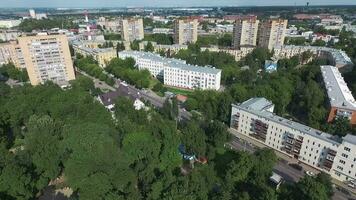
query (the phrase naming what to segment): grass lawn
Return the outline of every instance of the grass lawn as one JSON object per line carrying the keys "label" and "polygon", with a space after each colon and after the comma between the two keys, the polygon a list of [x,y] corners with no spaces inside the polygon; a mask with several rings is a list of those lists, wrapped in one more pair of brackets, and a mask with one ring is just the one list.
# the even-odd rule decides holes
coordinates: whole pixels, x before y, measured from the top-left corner
{"label": "grass lawn", "polygon": [[193,92],[192,90],[188,90],[177,88],[167,87],[166,85],[167,91],[177,94],[179,94],[187,96],[191,95]]}
{"label": "grass lawn", "polygon": [[149,88],[152,89],[156,84],[160,82],[160,81],[155,78],[152,77],[150,80]]}

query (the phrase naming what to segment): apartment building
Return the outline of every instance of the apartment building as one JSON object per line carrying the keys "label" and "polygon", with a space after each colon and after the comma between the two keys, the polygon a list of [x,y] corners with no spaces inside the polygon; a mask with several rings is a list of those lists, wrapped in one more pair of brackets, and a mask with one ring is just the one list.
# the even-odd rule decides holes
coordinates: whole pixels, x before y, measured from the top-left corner
{"label": "apartment building", "polygon": [[351,71],[353,67],[353,64],[350,58],[344,51],[337,49],[327,47],[309,46],[302,46],[286,45],[282,45],[284,46],[275,47],[274,50],[274,55],[277,59],[282,58],[290,58],[296,55],[300,55],[304,52],[308,51],[312,52],[315,56],[327,59],[331,65],[332,65],[338,68],[342,73]]}
{"label": "apartment building", "polygon": [[273,103],[264,98],[252,98],[240,104],[233,104],[232,107],[230,127],[239,133],[256,140],[271,148],[283,153],[317,169],[329,174],[334,178],[340,181],[356,180],[356,153],[356,136],[350,135],[340,138],[293,121],[280,117],[273,113],[274,105]]}
{"label": "apartment building", "polygon": [[248,16],[243,18],[235,20],[233,31],[233,47],[236,49],[240,49],[240,47],[249,47],[253,46],[252,47],[256,46],[258,29],[259,21],[256,16]]}
{"label": "apartment building", "polygon": [[142,18],[138,19],[125,19],[121,20],[121,27],[122,29],[121,34],[122,40],[126,41],[131,42],[135,40],[140,40],[144,39],[144,33],[143,22]]}
{"label": "apartment building", "polygon": [[6,41],[16,40],[18,36],[20,36],[21,33],[19,31],[13,30],[0,30],[0,40],[7,42]]}
{"label": "apartment building", "polygon": [[112,48],[91,48],[81,41],[76,41],[72,42],[72,45],[75,53],[78,53],[86,57],[89,56],[93,57],[93,59],[97,61],[100,67],[105,68],[106,66],[112,59],[117,57],[117,54],[116,49]]}
{"label": "apartment building", "polygon": [[69,81],[75,79],[75,76],[71,57],[67,37],[64,35],[54,35],[40,34],[42,35],[30,36],[23,36],[18,38],[18,45],[21,50],[23,58],[24,63],[30,79],[31,85],[36,85],[41,84],[47,81],[52,81],[57,84],[61,85],[65,85]]}
{"label": "apartment building", "polygon": [[325,88],[327,92],[329,99],[330,106],[330,110],[328,118],[328,122],[332,122],[336,118],[340,117],[344,117],[348,119],[352,125],[356,125],[356,102],[352,94],[338,69],[337,67],[326,65],[328,66],[320,66],[324,82]]}
{"label": "apartment building", "polygon": [[[157,44],[156,42],[150,41],[153,47],[155,52],[158,52],[163,51],[167,53],[176,53],[181,50],[184,49],[188,49],[188,45],[181,45],[177,44],[167,45]],[[148,43],[148,41],[143,41],[139,43],[139,50],[142,51],[144,50]]]}
{"label": "apartment building", "polygon": [[122,26],[121,20],[120,18],[112,19],[107,19],[104,17],[99,17],[97,24],[101,26],[103,29],[111,32],[120,33],[122,29],[121,24]]}
{"label": "apartment building", "polygon": [[11,63],[13,63],[16,67],[20,67],[20,65],[18,63],[18,59],[16,47],[16,43],[12,43],[14,42],[10,43],[0,43],[0,65]]}
{"label": "apartment building", "polygon": [[258,34],[258,46],[260,47],[267,48],[271,50],[277,46],[280,46],[284,44],[285,37],[287,26],[288,21],[287,20],[279,19],[270,19],[261,22],[259,27]]}
{"label": "apartment building", "polygon": [[21,20],[14,20],[8,19],[10,20],[0,20],[0,28],[4,28],[9,29],[7,28],[12,28],[19,25],[21,22]]}
{"label": "apartment building", "polygon": [[239,61],[244,58],[250,53],[254,50],[254,47],[241,47],[238,49],[219,48],[217,47],[202,47],[201,50],[202,51],[208,50],[212,52],[223,52],[229,54],[235,58],[235,61]]}
{"label": "apartment building", "polygon": [[137,68],[140,70],[147,70],[155,77],[162,80],[165,85],[182,88],[192,89],[213,90],[220,90],[221,70],[210,67],[205,67],[197,66],[186,64],[186,62],[182,60],[161,57],[160,55],[148,52],[130,51],[123,51],[119,53],[119,57],[123,59],[131,57],[131,58],[135,59]]}
{"label": "apartment building", "polygon": [[174,42],[177,44],[183,45],[184,44],[194,43],[197,41],[198,35],[198,20],[196,19],[176,19],[174,23]]}

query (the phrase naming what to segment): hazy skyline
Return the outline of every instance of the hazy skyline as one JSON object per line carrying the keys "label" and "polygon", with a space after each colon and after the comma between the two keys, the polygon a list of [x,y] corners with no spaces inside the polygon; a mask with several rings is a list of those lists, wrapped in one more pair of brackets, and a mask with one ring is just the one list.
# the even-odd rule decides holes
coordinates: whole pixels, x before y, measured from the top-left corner
{"label": "hazy skyline", "polygon": [[[0,0],[2,2],[0,8],[5,7],[73,7],[139,7],[165,7],[188,6],[263,6],[286,5],[305,5],[308,0],[294,0],[290,1],[282,0],[264,0],[266,1],[258,0],[74,0],[76,1],[70,0]],[[310,5],[356,5],[356,0],[309,0]]]}

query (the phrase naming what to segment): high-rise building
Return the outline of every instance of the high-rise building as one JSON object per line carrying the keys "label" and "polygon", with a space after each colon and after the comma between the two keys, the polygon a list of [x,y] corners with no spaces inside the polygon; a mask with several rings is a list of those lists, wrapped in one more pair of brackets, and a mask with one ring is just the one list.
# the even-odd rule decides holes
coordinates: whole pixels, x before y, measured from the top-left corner
{"label": "high-rise building", "polygon": [[259,21],[256,16],[246,16],[248,17],[241,18],[236,20],[234,24],[233,35],[233,46],[235,49],[239,49],[242,47],[251,47],[256,46],[257,37],[258,31],[258,27]]}
{"label": "high-rise building", "polygon": [[270,49],[270,50],[277,46],[280,46],[284,44],[285,36],[288,20],[278,19],[270,19],[262,22],[260,24],[258,32],[258,46],[261,47]]}
{"label": "high-rise building", "polygon": [[75,79],[75,76],[67,38],[65,35],[54,35],[40,34],[42,35],[30,36],[23,36],[18,38],[18,44],[22,54],[24,63],[25,65],[32,85],[37,85],[43,83],[47,81],[52,81],[57,84],[61,85],[65,85],[69,81]]}
{"label": "high-rise building", "polygon": [[125,41],[129,41],[130,42],[136,40],[142,40],[144,37],[143,21],[141,17],[140,19],[123,19],[121,22],[122,31],[121,32],[122,39]]}
{"label": "high-rise building", "polygon": [[197,31],[198,27],[198,20],[196,19],[185,19],[183,20],[176,20],[174,23],[174,42],[177,44],[184,44],[195,43],[197,40],[198,35]]}
{"label": "high-rise building", "polygon": [[30,9],[29,12],[30,17],[34,19],[36,18],[36,13],[34,9]]}

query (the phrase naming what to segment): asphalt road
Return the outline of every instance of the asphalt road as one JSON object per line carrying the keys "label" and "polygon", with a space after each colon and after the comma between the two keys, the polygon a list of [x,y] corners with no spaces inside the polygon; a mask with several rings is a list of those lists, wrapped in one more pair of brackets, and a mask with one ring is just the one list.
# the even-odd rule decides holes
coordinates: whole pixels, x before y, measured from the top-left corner
{"label": "asphalt road", "polygon": [[[146,101],[151,103],[154,107],[161,108],[162,108],[166,98],[162,97],[159,96],[152,91],[150,90],[143,89],[141,90],[132,85],[125,83],[129,89],[129,91],[127,92],[134,93],[139,93],[142,98]],[[95,87],[101,89],[115,91],[115,89],[119,87],[120,84],[122,84],[120,80],[115,78],[114,79],[116,83],[114,87],[108,85],[104,82],[97,79],[91,76],[80,70],[76,69],[77,72],[90,78],[94,81]],[[178,116],[179,120],[183,119],[188,120],[192,117],[192,114],[181,107],[179,107],[179,111]]]}
{"label": "asphalt road", "polygon": [[[304,170],[298,170],[288,165],[288,161],[282,159],[277,162],[277,163],[274,168],[273,171],[283,177],[284,180],[288,182],[298,182],[304,175],[305,177]],[[234,136],[231,137],[233,137],[231,141],[227,144],[232,149],[239,151],[244,151],[252,153],[258,148],[254,146],[254,145],[246,141],[240,139]],[[346,191],[342,191],[337,189],[334,189],[334,195],[332,199],[335,200],[356,200],[355,196],[348,195]]]}

